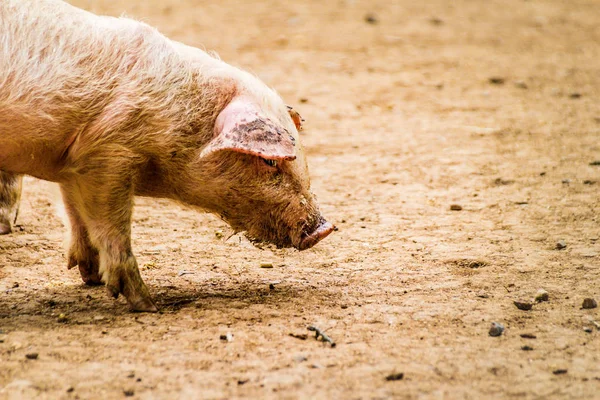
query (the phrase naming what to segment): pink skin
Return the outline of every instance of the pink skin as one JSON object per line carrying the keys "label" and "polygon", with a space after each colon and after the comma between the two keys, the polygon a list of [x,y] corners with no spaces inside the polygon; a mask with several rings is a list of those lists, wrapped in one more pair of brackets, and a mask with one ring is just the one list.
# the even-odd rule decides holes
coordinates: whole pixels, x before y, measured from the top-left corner
{"label": "pink skin", "polygon": [[201,157],[204,157],[215,151],[228,150],[275,160],[296,160],[295,139],[285,128],[273,121],[261,112],[257,103],[252,98],[240,96],[236,98],[226,106],[216,119],[214,128],[215,138],[202,150]]}
{"label": "pink skin", "polygon": [[300,250],[304,250],[312,247],[327,236],[334,231],[335,227],[330,223],[324,220],[317,226],[317,227],[314,231],[303,238],[298,248]]}

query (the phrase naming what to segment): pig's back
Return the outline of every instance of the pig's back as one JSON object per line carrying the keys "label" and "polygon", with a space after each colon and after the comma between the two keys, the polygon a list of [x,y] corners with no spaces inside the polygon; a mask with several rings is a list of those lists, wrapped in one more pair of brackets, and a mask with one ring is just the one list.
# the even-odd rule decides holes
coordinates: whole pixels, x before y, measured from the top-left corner
{"label": "pig's back", "polygon": [[45,0],[2,0],[0,4],[0,87],[0,107],[21,104],[32,104],[52,106],[69,104],[74,107],[81,102],[96,102],[111,91],[140,61],[140,55],[136,53],[143,47],[143,42],[153,35],[147,34],[153,29],[131,20],[97,16],[69,5],[61,1]]}
{"label": "pig's back", "polygon": [[[47,0],[0,0],[0,169],[35,175],[31,170],[47,169],[62,156],[69,141],[102,115],[106,108],[126,92],[155,80],[157,75],[165,74],[174,60],[175,52],[167,39],[145,24],[126,19],[97,16],[59,1]],[[23,161],[24,156],[37,162]]]}
{"label": "pig's back", "polygon": [[[81,55],[86,51],[78,51],[84,44],[93,42],[95,35],[93,22],[94,16],[60,1],[2,0],[0,4],[0,80],[1,83],[0,100],[10,99],[14,102],[31,101],[36,97],[52,92],[85,76]],[[96,43],[97,51],[101,50]]]}

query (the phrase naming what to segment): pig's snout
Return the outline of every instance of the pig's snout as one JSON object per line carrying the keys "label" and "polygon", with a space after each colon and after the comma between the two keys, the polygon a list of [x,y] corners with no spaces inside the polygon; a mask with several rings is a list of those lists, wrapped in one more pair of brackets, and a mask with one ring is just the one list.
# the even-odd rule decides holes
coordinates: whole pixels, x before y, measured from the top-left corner
{"label": "pig's snout", "polygon": [[300,250],[305,250],[312,247],[320,241],[329,235],[335,228],[332,224],[327,221],[321,216],[319,222],[316,227],[312,232],[303,234],[300,243],[297,248]]}

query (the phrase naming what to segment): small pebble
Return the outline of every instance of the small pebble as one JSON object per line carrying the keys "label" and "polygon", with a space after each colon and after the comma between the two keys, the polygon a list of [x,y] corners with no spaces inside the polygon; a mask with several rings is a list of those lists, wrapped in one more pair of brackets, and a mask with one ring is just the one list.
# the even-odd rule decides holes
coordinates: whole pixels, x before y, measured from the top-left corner
{"label": "small pebble", "polygon": [[450,210],[455,211],[460,211],[464,208],[460,205],[458,204],[454,204],[450,205]]}
{"label": "small pebble", "polygon": [[522,333],[524,334],[520,334],[521,339],[522,338],[531,339],[536,339],[537,337],[536,335],[529,333]]}
{"label": "small pebble", "polygon": [[273,264],[269,262],[262,262],[264,263],[260,263],[260,268],[273,268]]}
{"label": "small pebble", "polygon": [[378,19],[377,18],[374,14],[370,13],[366,15],[364,19],[365,21],[366,22],[370,24],[376,24],[378,23]]}
{"label": "small pebble", "polygon": [[124,395],[127,397],[135,396],[133,395],[135,394],[133,389],[127,389],[123,391]]}
{"label": "small pebble", "polygon": [[296,339],[305,340],[309,337],[308,336],[307,334],[301,334],[289,333],[289,336],[296,338]]}
{"label": "small pebble", "polygon": [[549,295],[547,291],[543,289],[539,289],[536,294],[534,300],[539,303],[540,302],[548,301],[549,299]]}
{"label": "small pebble", "polygon": [[67,388],[66,392],[69,393],[73,392],[75,390],[73,386],[71,386]]}
{"label": "small pebble", "polygon": [[533,347],[526,345],[525,345],[521,347],[521,350],[526,351],[532,351],[533,349]]}
{"label": "small pebble", "polygon": [[27,353],[25,356],[27,359],[34,360],[38,359],[38,353]]}
{"label": "small pebble", "polygon": [[496,322],[492,322],[491,326],[488,333],[489,333],[490,336],[495,337],[501,336],[505,328],[504,327],[502,324]]}
{"label": "small pebble", "polygon": [[575,92],[573,93],[572,93],[568,96],[572,99],[578,99],[582,97],[581,93]]}
{"label": "small pebble", "polygon": [[385,377],[386,381],[395,381],[402,380],[404,376],[404,373],[395,373],[387,376]]}
{"label": "small pebble", "polygon": [[224,236],[223,232],[219,230],[215,232],[215,237],[218,239],[222,239]]}
{"label": "small pebble", "polygon": [[237,382],[238,385],[243,385],[248,382],[249,382],[249,379],[239,379]]}
{"label": "small pebble", "polygon": [[308,358],[304,355],[298,355],[294,357],[294,361],[298,363],[300,363],[308,360]]}
{"label": "small pebble", "polygon": [[526,89],[528,88],[527,84],[523,81],[515,81],[514,83],[515,87],[522,89]]}
{"label": "small pebble", "polygon": [[488,79],[489,83],[497,85],[501,85],[505,83],[505,79],[501,77],[491,77]]}
{"label": "small pebble", "polygon": [[271,290],[275,290],[275,285],[272,283],[269,284],[269,289]]}
{"label": "small pebble", "polygon": [[224,334],[220,335],[220,340],[228,342],[232,342],[233,340],[233,335],[229,332],[226,334]]}
{"label": "small pebble", "polygon": [[558,375],[565,374],[569,371],[566,369],[557,369],[553,371],[553,374]]}
{"label": "small pebble", "polygon": [[590,327],[585,327],[583,328],[584,332],[588,333],[592,333],[593,331],[594,330]]}
{"label": "small pebble", "polygon": [[61,315],[60,313],[57,319],[57,322],[61,323],[65,323],[69,320],[68,319],[65,314],[61,313]]}
{"label": "small pebble", "polygon": [[563,179],[561,182],[564,184],[568,184],[572,181],[569,179]]}
{"label": "small pebble", "polygon": [[308,98],[303,97],[299,99],[299,102],[304,104],[308,102],[309,101]]}
{"label": "small pebble", "polygon": [[596,160],[591,162],[588,164],[591,166],[600,166],[600,160]]}
{"label": "small pebble", "polygon": [[592,180],[585,180],[584,179],[583,184],[588,185],[592,185],[596,183],[596,181]]}
{"label": "small pebble", "polygon": [[567,246],[566,242],[563,240],[559,240],[558,242],[557,240],[556,247],[554,247],[558,250],[561,250],[566,248]]}
{"label": "small pebble", "polygon": [[444,21],[442,19],[435,17],[434,17],[429,20],[432,25],[439,26],[444,24]]}
{"label": "small pebble", "polygon": [[513,301],[514,305],[520,310],[527,311],[531,310],[533,305],[532,303],[527,302]]}
{"label": "small pebble", "polygon": [[516,181],[509,179],[497,178],[494,180],[494,184],[498,186],[504,186],[513,184]]}
{"label": "small pebble", "polygon": [[586,298],[583,300],[582,307],[584,309],[592,309],[597,308],[598,305],[596,300],[592,298]]}

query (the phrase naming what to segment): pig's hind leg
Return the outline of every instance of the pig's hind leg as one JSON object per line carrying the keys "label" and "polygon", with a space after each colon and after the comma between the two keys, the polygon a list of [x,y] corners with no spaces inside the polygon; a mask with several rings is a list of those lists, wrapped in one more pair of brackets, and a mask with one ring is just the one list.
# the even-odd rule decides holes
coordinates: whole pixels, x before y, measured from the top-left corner
{"label": "pig's hind leg", "polygon": [[2,171],[0,171],[0,235],[8,234],[12,232],[11,224],[15,222],[17,217],[22,184],[22,177],[18,175]]}
{"label": "pig's hind leg", "polygon": [[76,206],[76,200],[74,197],[74,192],[64,185],[61,185],[61,190],[64,203],[71,227],[71,232],[70,243],[68,253],[68,261],[67,268],[70,269],[77,265],[83,282],[88,285],[100,285],[103,283],[99,272],[99,256],[98,251],[91,243],[87,229],[83,220]]}
{"label": "pig's hind leg", "polygon": [[109,294],[116,298],[119,294],[123,294],[132,310],[137,311],[156,312],[157,308],[152,300],[148,289],[141,277],[136,260],[131,250],[131,217],[133,206],[133,185],[127,168],[120,166],[118,160],[112,160],[111,171],[101,168],[90,170],[74,179],[76,181],[64,185],[63,193],[67,193],[87,229],[89,241],[98,252],[98,274],[107,287]]}

